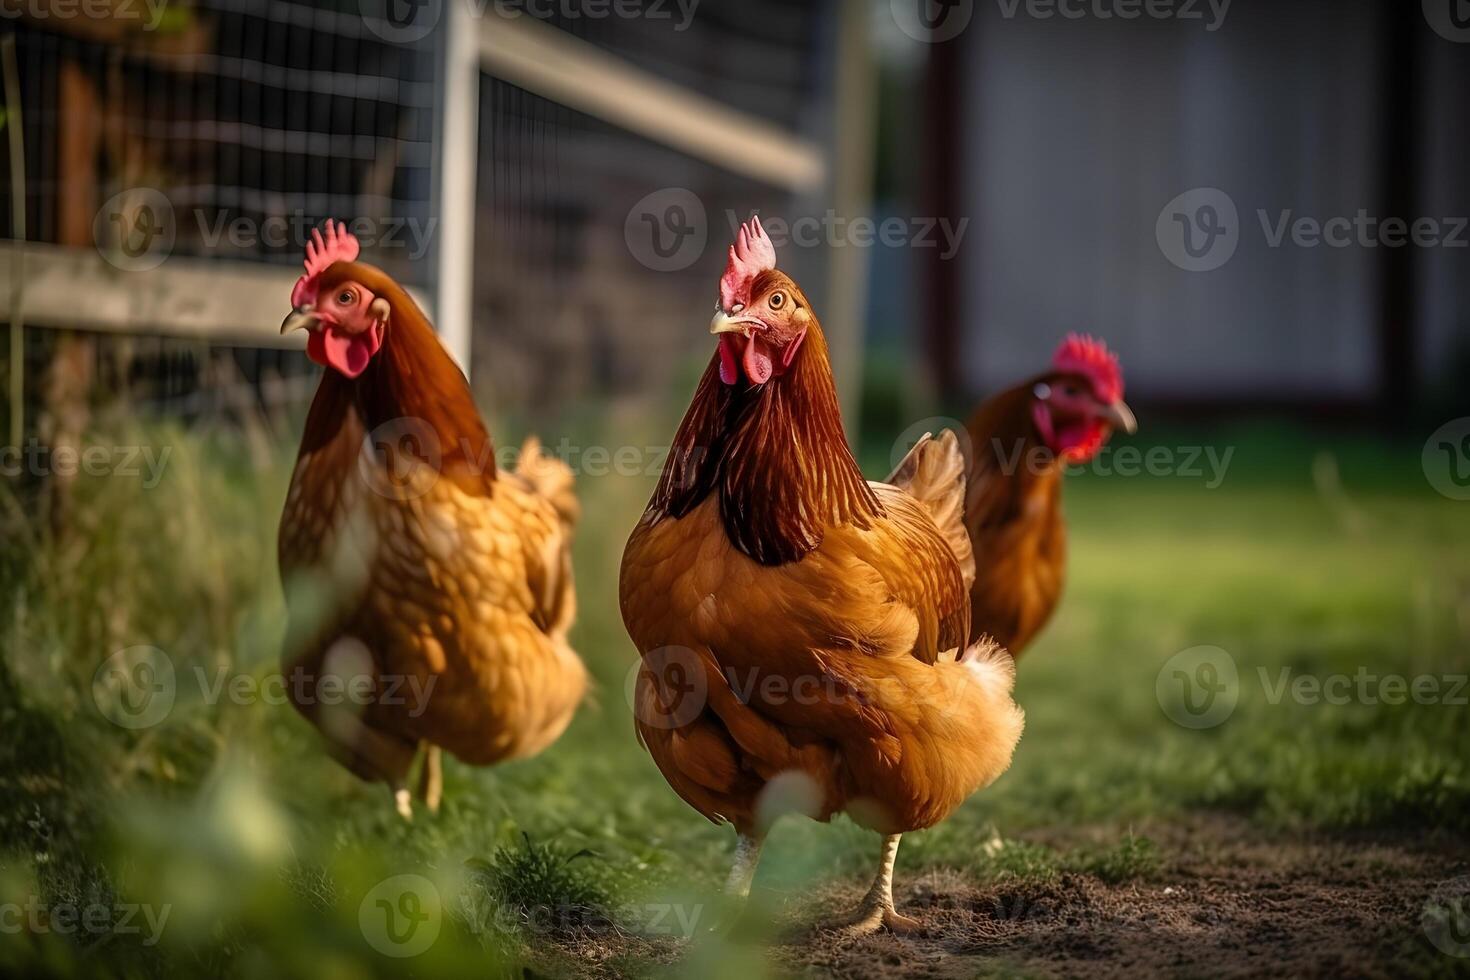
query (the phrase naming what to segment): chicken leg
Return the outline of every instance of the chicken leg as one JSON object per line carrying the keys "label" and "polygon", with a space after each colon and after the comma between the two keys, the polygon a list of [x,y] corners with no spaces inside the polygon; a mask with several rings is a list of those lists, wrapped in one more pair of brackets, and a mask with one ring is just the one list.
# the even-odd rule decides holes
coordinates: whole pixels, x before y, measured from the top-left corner
{"label": "chicken leg", "polygon": [[734,860],[724,890],[725,902],[721,904],[713,923],[707,927],[709,931],[731,937],[741,934],[750,928],[747,902],[758,864],[763,842],[763,837],[739,833]]}
{"label": "chicken leg", "polygon": [[437,813],[442,799],[443,791],[442,750],[439,746],[423,742],[423,760],[417,785],[417,795],[431,813]]}
{"label": "chicken leg", "polygon": [[329,754],[360,778],[369,782],[380,781],[387,784],[393,796],[395,809],[406,820],[412,821],[411,795],[408,788],[408,775],[416,752],[413,744],[371,727],[351,715],[337,714],[328,723],[317,725],[325,738]]}
{"label": "chicken leg", "polygon": [[728,897],[743,901],[748,897],[757,867],[763,843],[763,837],[749,836],[742,833],[738,838],[734,862],[725,887],[725,893]]}
{"label": "chicken leg", "polygon": [[895,912],[893,893],[893,871],[902,834],[886,835],[883,840],[878,873],[871,887],[855,912],[826,926],[852,936],[868,935],[884,928],[899,934],[913,933],[922,929],[922,924],[913,918]]}

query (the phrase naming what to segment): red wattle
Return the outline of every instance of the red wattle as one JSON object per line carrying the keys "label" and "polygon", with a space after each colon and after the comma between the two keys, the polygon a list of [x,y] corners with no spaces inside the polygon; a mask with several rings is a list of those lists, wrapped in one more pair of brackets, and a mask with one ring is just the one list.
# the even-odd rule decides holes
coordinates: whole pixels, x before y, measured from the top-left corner
{"label": "red wattle", "polygon": [[1106,434],[1106,427],[1101,421],[1093,419],[1060,428],[1057,433],[1057,450],[1065,462],[1075,465],[1085,463],[1094,458],[1104,443]]}
{"label": "red wattle", "polygon": [[360,333],[346,333],[334,325],[326,324],[311,332],[308,342],[308,355],[316,363],[331,367],[348,378],[354,379],[361,375],[371,359],[381,346],[383,331],[381,325],[376,325]]}
{"label": "red wattle", "polygon": [[763,384],[769,380],[773,372],[773,365],[770,355],[765,349],[765,344],[756,336],[752,336],[747,342],[743,359],[743,364],[747,378],[754,384]]}

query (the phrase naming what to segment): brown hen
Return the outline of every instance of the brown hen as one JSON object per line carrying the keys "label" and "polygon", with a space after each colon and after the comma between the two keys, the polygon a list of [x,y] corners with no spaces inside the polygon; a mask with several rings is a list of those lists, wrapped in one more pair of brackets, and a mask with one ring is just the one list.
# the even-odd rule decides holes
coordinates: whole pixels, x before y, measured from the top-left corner
{"label": "brown hen", "polygon": [[858,912],[844,923],[854,931],[915,925],[893,910],[892,869],[900,833],[933,825],[1007,768],[1022,727],[1022,714],[1009,697],[1013,678],[1009,656],[988,641],[970,645],[967,585],[974,572],[960,516],[964,470],[953,435],[921,443],[895,474],[896,485],[864,481],[845,441],[825,339],[806,295],[775,266],[774,248],[754,220],[732,248],[712,329],[721,341],[675,438],[672,459],[626,548],[619,585],[625,625],[644,659],[634,687],[638,735],[675,792],[710,820],[733,823],[740,840],[728,890],[747,894],[765,831],[782,810],[798,810],[822,821],[841,811],[885,836],[879,874]]}
{"label": "brown hen", "polygon": [[469,764],[484,765],[536,753],[555,740],[568,725],[586,689],[586,670],[565,639],[576,609],[569,546],[578,510],[567,466],[542,457],[535,439],[527,441],[515,473],[497,470],[494,450],[465,381],[411,296],[381,270],[356,262],[357,242],[329,223],[326,239],[316,235],[283,329],[306,328],[310,357],[327,366],[310,410],[280,525],[278,559],[290,617],[283,659],[291,701],[322,733],[332,754],[361,778],[388,783],[401,814],[411,816],[409,773],[421,746],[425,757],[416,790],[431,810],[437,808],[441,791],[440,747]]}
{"label": "brown hen", "polygon": [[1065,573],[1066,531],[1061,508],[1061,480],[1067,466],[1088,464],[1101,450],[1115,428],[1136,432],[1135,416],[1123,400],[1123,383],[1116,357],[1098,340],[1073,334],[1061,343],[1047,372],[994,396],[980,407],[967,425],[971,455],[965,522],[980,571],[972,587],[971,639],[990,635],[1018,658],[1053,614],[1059,599]]}

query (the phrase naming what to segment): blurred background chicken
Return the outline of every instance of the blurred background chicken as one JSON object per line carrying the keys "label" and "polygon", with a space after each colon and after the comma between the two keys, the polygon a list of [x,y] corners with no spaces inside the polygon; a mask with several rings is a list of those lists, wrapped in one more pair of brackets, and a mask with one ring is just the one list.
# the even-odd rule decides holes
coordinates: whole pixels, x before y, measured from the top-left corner
{"label": "blurred background chicken", "polygon": [[[568,725],[586,687],[584,666],[565,640],[575,612],[570,543],[578,508],[567,466],[542,457],[536,440],[527,440],[515,473],[497,471],[493,446],[463,377],[409,293],[379,269],[357,262],[357,240],[329,222],[326,237],[315,232],[281,332],[307,329],[309,356],[326,368],[312,404],[280,525],[278,562],[291,616],[283,659],[288,689],[297,708],[320,729],[335,757],[364,779],[387,782],[402,815],[411,816],[409,774],[420,745],[426,750],[416,789],[430,810],[437,809],[442,790],[441,747],[468,764],[484,765],[535,753],[556,739]],[[344,708],[335,707],[318,685],[331,676],[371,686]]]}
{"label": "blurred background chicken", "polygon": [[1063,584],[1066,554],[1066,531],[1061,508],[1061,483],[1065,467],[1092,461],[1116,428],[1134,434],[1137,421],[1123,398],[1122,374],[1116,357],[1100,340],[1073,334],[1060,343],[1048,371],[996,395],[979,407],[967,426],[972,452],[964,518],[979,570],[972,588],[971,639],[989,635],[1018,658],[1055,610]]}
{"label": "blurred background chicken", "polygon": [[675,438],[673,456],[624,553],[620,586],[622,617],[643,658],[634,693],[638,735],[676,793],[711,820],[733,822],[740,838],[728,890],[748,894],[764,833],[792,792],[768,793],[774,781],[797,773],[794,808],[823,821],[841,810],[884,836],[879,873],[861,906],[843,925],[856,932],[916,925],[893,909],[892,874],[900,833],[934,824],[1008,767],[1024,718],[1009,696],[1014,674],[1007,654],[987,641],[969,646],[967,588],[974,569],[960,516],[964,468],[953,436],[921,441],[887,485],[864,480],[845,440],[825,338],[804,292],[775,266],[774,246],[754,218],[731,247],[711,328],[719,343]]}

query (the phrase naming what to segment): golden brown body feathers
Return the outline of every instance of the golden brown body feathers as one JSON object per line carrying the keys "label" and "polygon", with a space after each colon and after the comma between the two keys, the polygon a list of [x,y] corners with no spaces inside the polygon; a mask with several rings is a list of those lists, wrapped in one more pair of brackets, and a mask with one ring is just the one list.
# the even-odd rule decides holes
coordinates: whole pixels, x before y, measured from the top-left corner
{"label": "golden brown body feathers", "polygon": [[723,385],[712,361],[676,439],[674,461],[624,551],[620,588],[623,620],[644,658],[634,692],[639,737],[677,793],[705,816],[750,832],[760,825],[762,792],[773,777],[796,769],[808,778],[809,814],[822,820],[843,809],[872,828],[892,833],[932,825],[1006,768],[1020,730],[1021,714],[1010,701],[1009,662],[1004,653],[980,644],[961,662],[969,625],[965,570],[934,518],[937,495],[863,481],[842,434],[824,341],[815,328],[791,371],[759,389]]}
{"label": "golden brown body feathers", "polygon": [[[333,651],[366,648],[375,689],[360,719],[371,731],[366,738],[411,750],[420,740],[441,746],[468,763],[486,764],[539,751],[563,732],[585,690],[585,669],[565,640],[576,610],[570,559],[571,526],[576,514],[569,470],[559,462],[542,459],[533,441],[515,473],[496,472],[491,444],[461,375],[407,296],[377,270],[354,265],[354,276],[376,275],[375,292],[394,297],[390,339],[363,375],[353,382],[328,369],[312,406],[280,527],[278,555],[291,618],[284,655],[286,671],[312,679],[333,671]],[[291,693],[298,708],[317,725],[333,724],[318,699]],[[369,431],[379,445],[364,447]]]}
{"label": "golden brown body feathers", "polygon": [[1065,574],[1066,536],[1060,501],[1061,467],[1050,455],[1041,450],[1030,415],[1031,381],[993,397],[979,409],[967,426],[973,457],[964,517],[979,571],[971,592],[971,636],[990,635],[1017,658],[1054,613],[1061,592]]}

